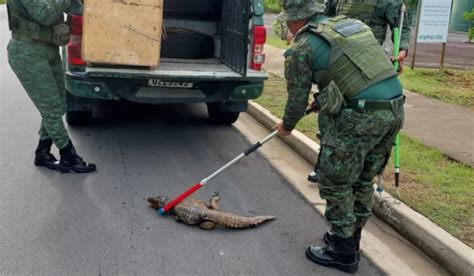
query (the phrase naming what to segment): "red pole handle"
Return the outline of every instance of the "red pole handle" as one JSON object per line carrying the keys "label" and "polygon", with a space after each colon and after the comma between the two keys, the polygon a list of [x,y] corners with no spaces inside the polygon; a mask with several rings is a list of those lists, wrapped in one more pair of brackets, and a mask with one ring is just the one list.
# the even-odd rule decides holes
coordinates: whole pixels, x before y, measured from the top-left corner
{"label": "red pole handle", "polygon": [[166,213],[176,205],[182,201],[196,191],[202,187],[203,185],[199,183],[198,183],[191,187],[172,201],[159,210],[159,212],[162,216],[163,215]]}

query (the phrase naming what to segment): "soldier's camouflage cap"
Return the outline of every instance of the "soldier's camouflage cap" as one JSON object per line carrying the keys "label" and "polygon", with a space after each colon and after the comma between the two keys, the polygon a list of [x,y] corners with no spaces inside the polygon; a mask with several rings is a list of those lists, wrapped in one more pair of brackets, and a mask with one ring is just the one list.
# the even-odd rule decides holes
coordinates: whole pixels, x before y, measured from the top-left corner
{"label": "soldier's camouflage cap", "polygon": [[278,19],[284,21],[293,21],[305,19],[309,18],[316,13],[321,13],[325,11],[326,5],[321,3],[319,3],[315,0],[280,0],[280,3],[283,10],[279,15]]}

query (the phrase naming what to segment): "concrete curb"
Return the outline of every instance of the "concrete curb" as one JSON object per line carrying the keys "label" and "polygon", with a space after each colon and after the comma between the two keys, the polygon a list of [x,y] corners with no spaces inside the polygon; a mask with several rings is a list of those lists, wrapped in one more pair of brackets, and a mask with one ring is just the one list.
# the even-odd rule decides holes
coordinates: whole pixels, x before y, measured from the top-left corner
{"label": "concrete curb", "polygon": [[[374,214],[395,229],[402,235],[409,240],[427,255],[439,263],[453,274],[458,275],[474,275],[474,250],[460,241],[438,226],[426,218],[403,203],[399,202],[386,192],[382,199],[374,193]],[[296,152],[309,162],[314,165],[319,149],[319,145],[300,132],[296,130],[291,135],[282,139],[286,143]],[[273,115],[266,109],[254,102],[249,102],[247,113],[270,130],[280,119]]]}

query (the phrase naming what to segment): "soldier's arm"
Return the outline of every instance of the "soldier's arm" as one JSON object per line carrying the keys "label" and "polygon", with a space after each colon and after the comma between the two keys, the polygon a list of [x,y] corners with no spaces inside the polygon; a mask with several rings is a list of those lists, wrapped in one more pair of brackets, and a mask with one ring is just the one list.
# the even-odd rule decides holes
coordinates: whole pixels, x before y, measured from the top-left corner
{"label": "soldier's arm", "polygon": [[294,44],[294,46],[285,52],[285,76],[287,83],[288,98],[285,109],[285,113],[283,119],[283,128],[288,131],[293,130],[298,122],[304,115],[305,110],[308,105],[308,99],[312,84],[312,59],[313,51],[311,45],[303,37]]}
{"label": "soldier's arm", "polygon": [[32,18],[36,20],[40,24],[49,26],[57,22],[58,20],[63,18],[63,14],[66,9],[71,5],[71,0],[19,0],[23,6],[27,11]]}
{"label": "soldier's arm", "polygon": [[[401,0],[388,0],[386,6],[386,11],[385,13],[386,19],[392,30],[396,27],[399,22],[397,19],[400,17],[401,7],[403,3]],[[411,28],[408,21],[407,13],[405,13],[403,21],[403,25],[401,30],[401,34],[400,49],[408,50],[410,42],[411,36]]]}

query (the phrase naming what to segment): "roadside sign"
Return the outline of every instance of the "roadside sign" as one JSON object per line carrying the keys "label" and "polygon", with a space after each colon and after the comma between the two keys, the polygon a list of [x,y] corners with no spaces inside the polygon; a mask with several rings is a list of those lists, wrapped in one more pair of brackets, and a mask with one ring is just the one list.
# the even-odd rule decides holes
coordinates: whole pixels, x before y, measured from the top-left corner
{"label": "roadside sign", "polygon": [[451,10],[452,0],[421,0],[419,19],[418,23],[419,29],[417,35],[417,41],[421,43],[446,43],[447,41],[450,16]]}

